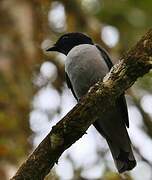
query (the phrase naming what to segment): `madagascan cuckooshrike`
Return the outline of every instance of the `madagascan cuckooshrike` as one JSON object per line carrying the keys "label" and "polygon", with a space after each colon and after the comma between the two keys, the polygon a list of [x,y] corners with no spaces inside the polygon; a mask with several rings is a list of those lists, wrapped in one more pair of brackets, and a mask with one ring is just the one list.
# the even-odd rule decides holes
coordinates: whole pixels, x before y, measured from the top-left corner
{"label": "madagascan cuckooshrike", "polygon": [[[105,50],[98,45],[94,44],[91,38],[84,34],[77,32],[72,33],[68,33],[60,37],[53,47],[47,49],[47,51],[56,51],[62,53],[67,56],[65,63],[66,81],[68,86],[71,90],[75,98],[78,100],[86,94],[90,87],[94,85],[99,79],[103,79],[104,77],[109,71],[113,65],[110,58]],[[112,154],[114,161],[119,172],[121,173],[125,171],[133,169],[136,165],[136,161],[132,152],[131,143],[126,127],[129,127],[128,113],[127,108],[126,101],[123,94],[117,99],[115,107],[109,108],[109,109],[104,118],[96,120],[93,125],[98,131],[106,140],[108,144]]]}

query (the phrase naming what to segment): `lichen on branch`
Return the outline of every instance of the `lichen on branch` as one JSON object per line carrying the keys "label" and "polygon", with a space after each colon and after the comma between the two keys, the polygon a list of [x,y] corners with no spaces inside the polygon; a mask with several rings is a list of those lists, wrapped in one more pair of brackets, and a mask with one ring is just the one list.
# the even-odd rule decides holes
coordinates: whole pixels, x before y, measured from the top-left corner
{"label": "lichen on branch", "polygon": [[140,77],[147,73],[152,67],[152,29],[150,29],[141,39],[138,43],[121,58],[119,63],[115,65],[104,79],[104,81],[96,83],[89,91],[71,111],[52,128],[52,130],[36,149],[29,157],[25,163],[23,163],[12,180],[36,180],[34,179],[41,180],[46,176],[57,161],[63,152],[80,138],[84,135],[89,126],[98,119],[98,117],[102,118],[105,114],[109,107],[113,105],[118,97],[127,89],[132,86],[135,81]]}

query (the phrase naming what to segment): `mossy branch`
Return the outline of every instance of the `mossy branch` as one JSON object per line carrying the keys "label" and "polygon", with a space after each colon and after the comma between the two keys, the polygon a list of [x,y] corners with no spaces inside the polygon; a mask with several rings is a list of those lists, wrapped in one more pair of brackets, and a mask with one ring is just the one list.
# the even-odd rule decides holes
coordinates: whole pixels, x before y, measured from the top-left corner
{"label": "mossy branch", "polygon": [[152,29],[150,29],[133,48],[129,51],[121,58],[120,62],[113,67],[109,73],[104,79],[103,82],[99,82],[92,87],[89,91],[87,95],[83,98],[81,100],[64,118],[53,127],[51,131],[24,163],[21,166],[12,180],[42,180],[46,176],[57,161],[63,152],[80,138],[84,135],[89,126],[99,117],[102,119],[110,105],[113,106],[117,97],[121,95],[124,91],[133,85],[137,78],[141,77],[149,71],[152,67]]}

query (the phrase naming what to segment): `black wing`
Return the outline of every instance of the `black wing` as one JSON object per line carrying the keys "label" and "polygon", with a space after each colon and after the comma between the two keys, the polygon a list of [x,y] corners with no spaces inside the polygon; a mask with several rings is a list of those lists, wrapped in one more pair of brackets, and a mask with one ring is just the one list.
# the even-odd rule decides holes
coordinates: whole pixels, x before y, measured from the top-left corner
{"label": "black wing", "polygon": [[101,53],[101,54],[105,61],[110,71],[111,67],[112,69],[113,64],[108,54],[105,49],[102,48],[98,45],[96,45],[96,46]]}
{"label": "black wing", "polygon": [[[126,100],[124,94],[124,92],[118,99],[116,103],[117,103],[119,108],[121,112],[125,123],[128,128],[129,128],[129,122],[128,113]],[[112,69],[113,64],[107,52],[105,51],[107,50],[105,50],[98,45],[96,45],[96,46],[101,53],[101,54],[107,65],[110,71],[111,67]]]}
{"label": "black wing", "polygon": [[67,73],[65,74],[66,78],[66,82],[69,89],[71,89],[73,95],[76,99],[78,102],[78,100],[75,93],[70,80]]}
{"label": "black wing", "polygon": [[124,120],[127,127],[129,128],[129,121],[128,112],[126,100],[124,94],[124,92],[118,99],[116,103],[118,104],[118,108],[119,107],[122,114]]}

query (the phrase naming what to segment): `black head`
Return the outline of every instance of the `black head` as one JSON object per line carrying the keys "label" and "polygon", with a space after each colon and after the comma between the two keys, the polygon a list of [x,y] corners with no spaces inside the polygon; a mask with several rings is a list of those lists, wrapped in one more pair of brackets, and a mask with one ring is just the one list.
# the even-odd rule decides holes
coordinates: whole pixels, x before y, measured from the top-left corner
{"label": "black head", "polygon": [[57,42],[56,42],[54,46],[46,50],[49,51],[56,51],[64,54],[67,55],[70,50],[74,47],[81,44],[93,44],[92,39],[86,35],[82,33],[76,32],[72,33],[69,33],[65,34],[59,38]]}

